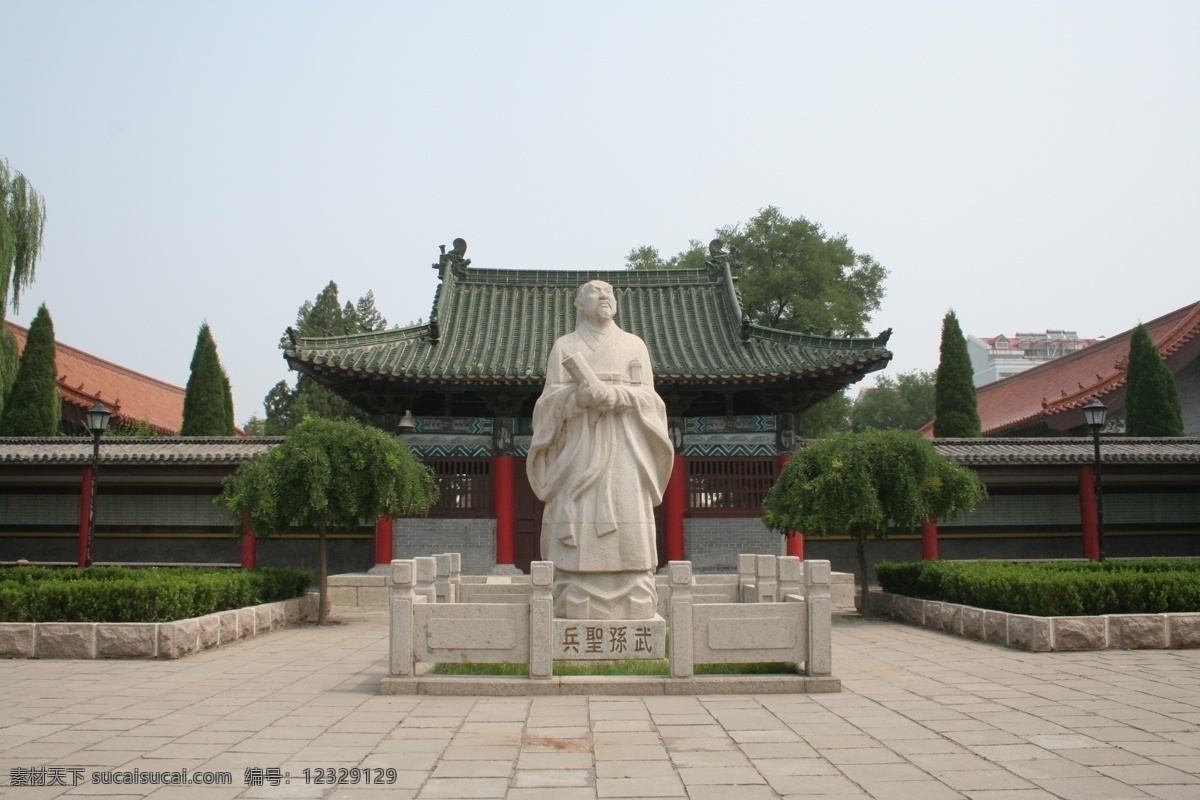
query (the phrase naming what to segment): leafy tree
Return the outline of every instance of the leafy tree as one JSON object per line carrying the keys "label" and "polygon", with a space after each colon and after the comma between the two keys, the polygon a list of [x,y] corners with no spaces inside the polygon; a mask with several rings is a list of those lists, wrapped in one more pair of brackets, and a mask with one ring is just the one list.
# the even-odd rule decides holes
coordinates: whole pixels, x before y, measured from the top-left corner
{"label": "leafy tree", "polygon": [[14,335],[7,325],[3,324],[2,314],[0,317],[0,418],[2,418],[5,406],[19,367],[20,359],[18,344]]}
{"label": "leafy tree", "polygon": [[11,169],[7,161],[0,156],[0,321],[4,320],[9,302],[15,311],[19,311],[20,292],[33,283],[36,264],[42,247],[46,212],[44,200],[21,173]]}
{"label": "leafy tree", "polygon": [[220,362],[215,341],[209,326],[205,321],[200,328],[190,367],[191,371],[185,392],[182,427],[179,433],[184,436],[232,436],[236,431],[233,421],[232,400],[228,378]]}
{"label": "leafy tree", "polygon": [[850,431],[850,419],[851,403],[844,390],[831,395],[803,413],[797,432],[800,438],[814,439],[828,437]]}
{"label": "leafy tree", "polygon": [[49,313],[44,303],[39,309],[30,327],[25,346],[0,425],[0,436],[53,436],[58,433],[61,409],[57,383],[56,348],[53,324]]}
{"label": "leafy tree", "polygon": [[868,612],[865,543],[868,538],[885,539],[890,527],[913,528],[927,520],[953,516],[970,510],[987,495],[984,486],[973,472],[938,454],[931,443],[911,431],[874,430],[811,442],[796,452],[763,503],[763,521],[769,528],[785,533],[798,529],[808,536],[847,535],[855,540],[861,586],[861,609],[864,615]]}
{"label": "leafy tree", "polygon": [[1132,333],[1126,379],[1126,435],[1131,436],[1182,436],[1184,432],[1180,395],[1173,375],[1144,327],[1139,324]]}
{"label": "leafy tree", "polygon": [[329,530],[355,530],[363,520],[425,513],[439,495],[432,472],[414,457],[401,439],[354,421],[310,418],[298,424],[281,444],[243,464],[225,483],[217,502],[239,527],[244,514],[256,535],[267,536],[291,530],[316,531],[319,537],[319,579],[320,603],[319,623],[325,622],[327,582],[326,536]]}
{"label": "leafy tree", "polygon": [[915,370],[910,372],[902,373],[893,378],[889,376],[879,376],[874,386],[864,389],[854,401],[850,416],[853,430],[859,432],[869,429],[885,429],[918,430],[934,418],[935,404],[935,375],[928,371]]}
{"label": "leafy tree", "polygon": [[966,342],[955,314],[952,309],[944,317],[940,350],[940,360],[936,375],[934,435],[938,437],[979,437],[981,433],[981,423],[978,411],[977,397]]}
{"label": "leafy tree", "polygon": [[[363,412],[310,377],[302,374],[298,376],[294,389],[285,381],[278,382],[264,398],[265,419],[261,428],[264,435],[285,435],[307,417],[365,420]],[[337,284],[331,281],[318,295],[315,301],[306,301],[298,311],[293,333],[303,337],[318,337],[339,336],[386,329],[387,321],[376,309],[373,292],[369,291],[355,303],[340,304]],[[290,347],[291,341],[286,332],[281,339],[281,347]]]}
{"label": "leafy tree", "polygon": [[152,427],[148,417],[144,417],[136,421],[119,421],[114,419],[105,430],[103,435],[107,438],[148,438],[162,435]]}
{"label": "leafy tree", "polygon": [[[869,255],[855,251],[844,236],[829,236],[820,225],[802,217],[789,218],[774,206],[767,206],[748,222],[718,228],[716,234],[735,254],[734,263],[739,266],[739,284],[744,310],[755,323],[790,331],[812,330],[842,335],[864,335],[872,313],[878,309],[884,294],[883,282],[888,271]],[[648,246],[634,248],[626,257],[626,266],[633,269],[702,267],[707,253],[698,241],[690,241],[688,249],[669,259],[663,259],[656,248]]]}

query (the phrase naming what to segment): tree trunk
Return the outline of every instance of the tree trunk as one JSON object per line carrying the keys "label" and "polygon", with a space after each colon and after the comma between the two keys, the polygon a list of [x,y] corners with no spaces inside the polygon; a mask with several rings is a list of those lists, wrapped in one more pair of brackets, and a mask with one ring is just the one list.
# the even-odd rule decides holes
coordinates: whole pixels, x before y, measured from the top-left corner
{"label": "tree trunk", "polygon": [[868,601],[868,580],[867,565],[865,553],[865,534],[859,533],[855,535],[857,560],[858,562],[860,585],[860,613],[865,618],[869,616]]}
{"label": "tree trunk", "polygon": [[318,625],[323,625],[326,621],[327,581],[326,538],[326,526],[322,521],[318,524],[319,544],[319,576],[318,580],[319,600]]}

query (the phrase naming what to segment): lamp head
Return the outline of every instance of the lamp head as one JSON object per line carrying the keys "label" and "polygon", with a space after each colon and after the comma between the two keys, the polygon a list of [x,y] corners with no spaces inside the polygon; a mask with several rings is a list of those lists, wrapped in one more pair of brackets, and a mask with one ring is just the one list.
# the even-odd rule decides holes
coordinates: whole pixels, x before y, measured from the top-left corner
{"label": "lamp head", "polygon": [[88,427],[92,433],[98,436],[102,434],[108,426],[111,414],[108,408],[101,402],[97,401],[91,409],[86,414],[87,423]]}
{"label": "lamp head", "polygon": [[1087,426],[1097,431],[1104,426],[1107,414],[1107,406],[1100,401],[1097,396],[1094,396],[1082,409]]}

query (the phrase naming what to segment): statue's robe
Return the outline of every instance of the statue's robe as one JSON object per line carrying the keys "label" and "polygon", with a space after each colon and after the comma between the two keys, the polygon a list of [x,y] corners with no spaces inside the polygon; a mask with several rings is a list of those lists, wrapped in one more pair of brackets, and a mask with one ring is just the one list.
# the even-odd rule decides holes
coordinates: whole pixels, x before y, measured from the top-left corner
{"label": "statue's robe", "polygon": [[[644,341],[613,324],[600,334],[582,321],[575,331],[556,340],[549,357],[545,387],[533,411],[533,437],[527,460],[527,471],[533,491],[546,503],[541,534],[541,556],[554,562],[556,570],[584,573],[651,571],[657,566],[656,537],[653,510],[661,501],[673,467],[673,449],[669,437],[665,405],[654,390],[651,364]],[[576,400],[576,383],[562,363],[565,355],[582,355],[598,378],[617,393],[616,409],[583,408]]]}

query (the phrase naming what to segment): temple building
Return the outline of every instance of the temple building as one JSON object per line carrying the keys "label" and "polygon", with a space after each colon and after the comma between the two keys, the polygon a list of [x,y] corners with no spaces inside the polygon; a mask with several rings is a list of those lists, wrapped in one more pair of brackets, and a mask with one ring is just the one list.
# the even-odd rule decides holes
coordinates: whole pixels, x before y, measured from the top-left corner
{"label": "temple building", "polygon": [[[1133,327],[1124,332],[979,388],[977,394],[983,436],[1030,437],[1087,435],[1081,408],[1095,396],[1108,406],[1107,433],[1124,433],[1126,375]],[[1151,339],[1173,375],[1181,397],[1185,436],[1200,436],[1200,302],[1193,302],[1143,324]],[[925,433],[932,436],[932,424]]]}
{"label": "temple building", "polygon": [[463,554],[465,570],[480,571],[511,565],[524,569],[539,556],[541,505],[527,483],[524,461],[531,435],[532,410],[544,384],[547,356],[555,340],[575,327],[574,295],[580,285],[595,278],[613,285],[618,304],[617,324],[646,341],[657,391],[666,404],[676,456],[672,477],[658,515],[660,561],[688,558],[699,568],[732,568],[737,552],[782,552],[782,537],[762,527],[760,504],[793,446],[798,422],[807,408],[890,363],[889,330],[874,338],[846,338],[781,331],[757,325],[743,312],[733,258],[714,241],[706,268],[691,270],[542,271],[474,268],[465,256],[466,244],[460,238],[434,265],[440,280],[428,322],[404,328],[331,338],[292,338],[284,354],[289,366],[314,378],[371,415],[381,427],[394,429],[402,418],[414,420],[408,443],[438,474],[442,498],[428,518],[400,520],[378,546],[376,562],[453,550]]}
{"label": "temple building", "polygon": [[[185,389],[148,376],[56,340],[55,345],[58,394],[61,400],[61,429],[68,435],[78,435],[86,432],[85,417],[87,411],[98,401],[105,403],[112,413],[111,425],[133,427],[144,425],[154,435],[173,436],[181,429]],[[2,323],[13,333],[20,353],[24,351],[29,329],[6,320]]]}

